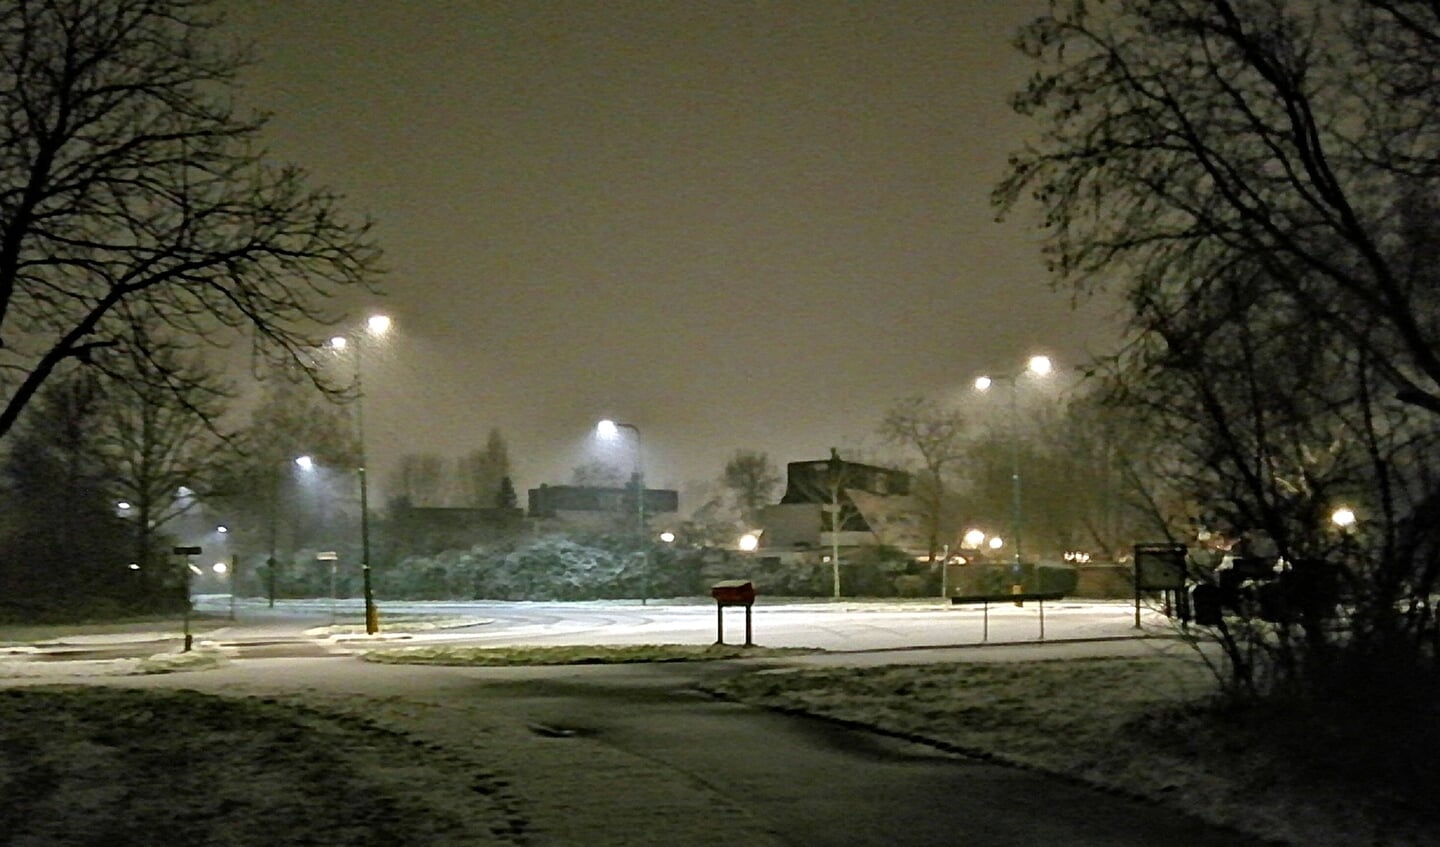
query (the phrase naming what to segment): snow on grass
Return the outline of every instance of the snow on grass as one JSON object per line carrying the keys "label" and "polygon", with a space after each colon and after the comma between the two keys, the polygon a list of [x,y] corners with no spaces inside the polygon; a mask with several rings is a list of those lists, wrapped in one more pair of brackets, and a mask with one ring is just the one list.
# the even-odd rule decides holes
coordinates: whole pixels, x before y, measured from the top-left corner
{"label": "snow on grass", "polygon": [[6,843],[40,845],[97,844],[148,845],[161,838],[171,844],[377,844],[496,845],[523,843],[525,825],[503,780],[477,765],[430,752],[422,757],[406,735],[369,723],[271,699],[217,697],[192,691],[140,691],[101,687],[32,687],[0,691],[0,819]]}
{"label": "snow on grass", "polygon": [[361,657],[368,661],[392,664],[419,664],[461,666],[504,666],[680,662],[782,656],[817,652],[807,648],[773,648],[724,645],[653,644],[649,645],[477,647],[453,646],[388,648],[366,651]]}
{"label": "snow on grass", "polygon": [[[387,617],[381,621],[381,631],[397,630],[406,633],[461,628],[489,624],[493,619],[464,616],[441,617],[418,615]],[[366,635],[366,626],[363,620],[353,623],[335,623],[309,628],[304,631],[304,635],[322,637],[327,636]]]}
{"label": "snow on grass", "polygon": [[1339,784],[1330,773],[1308,769],[1269,742],[1268,735],[1227,723],[1208,705],[1217,685],[1203,664],[1189,658],[1077,659],[996,664],[978,663],[771,671],[736,677],[718,685],[713,692],[747,703],[830,718],[1002,762],[1064,776],[1161,803],[1214,823],[1286,843],[1313,847],[1440,844],[1433,803],[1405,794],[1416,786]]}

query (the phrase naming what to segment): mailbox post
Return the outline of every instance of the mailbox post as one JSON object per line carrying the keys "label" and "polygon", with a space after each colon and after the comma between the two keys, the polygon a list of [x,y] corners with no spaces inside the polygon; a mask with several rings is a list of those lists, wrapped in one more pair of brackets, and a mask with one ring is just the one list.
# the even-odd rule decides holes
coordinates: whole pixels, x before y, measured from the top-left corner
{"label": "mailbox post", "polygon": [[756,596],[756,592],[752,582],[743,580],[730,580],[716,583],[712,587],[711,593],[717,604],[717,644],[724,645],[724,608],[728,606],[743,606],[745,610],[745,647],[753,646],[752,607]]}

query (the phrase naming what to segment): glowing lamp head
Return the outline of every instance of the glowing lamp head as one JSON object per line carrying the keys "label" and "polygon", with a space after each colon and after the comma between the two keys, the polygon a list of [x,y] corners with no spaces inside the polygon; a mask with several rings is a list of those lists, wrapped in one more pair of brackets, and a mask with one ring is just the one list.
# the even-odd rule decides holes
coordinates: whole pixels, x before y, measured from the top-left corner
{"label": "glowing lamp head", "polygon": [[331,348],[338,351],[342,351],[346,349],[348,345],[348,339],[343,336],[335,336],[330,338],[328,343]]}
{"label": "glowing lamp head", "polygon": [[1004,540],[1000,537],[991,537],[987,545],[993,550],[1000,550],[1004,545]]}
{"label": "glowing lamp head", "polygon": [[1037,376],[1045,376],[1052,372],[1053,368],[1053,364],[1049,357],[1042,355],[1037,355],[1030,358],[1027,365],[1029,372]]}
{"label": "glowing lamp head", "polygon": [[314,469],[314,460],[309,455],[302,455],[294,460],[295,465],[304,471],[308,472]]}
{"label": "glowing lamp head", "polygon": [[613,440],[619,438],[619,429],[617,425],[613,420],[607,419],[600,421],[596,427],[596,432],[599,438],[606,440]]}
{"label": "glowing lamp head", "polygon": [[1343,529],[1353,527],[1357,521],[1357,517],[1353,509],[1346,506],[1342,506],[1334,510],[1331,516],[1331,520],[1334,525]]}
{"label": "glowing lamp head", "polygon": [[975,390],[983,392],[989,390],[993,384],[993,380],[988,376],[980,376],[975,380],[974,384]]}
{"label": "glowing lamp head", "polygon": [[676,538],[675,533],[668,531],[663,531],[659,537],[661,541],[668,544],[674,542]]}
{"label": "glowing lamp head", "polygon": [[391,320],[388,316],[381,314],[371,315],[367,320],[366,325],[369,332],[373,335],[380,336],[386,334],[389,330],[391,326]]}
{"label": "glowing lamp head", "polygon": [[986,537],[984,532],[978,529],[971,529],[964,534],[963,539],[967,547],[978,549],[984,542]]}
{"label": "glowing lamp head", "polygon": [[740,537],[738,546],[741,551],[752,552],[758,548],[759,538],[755,533],[746,533]]}

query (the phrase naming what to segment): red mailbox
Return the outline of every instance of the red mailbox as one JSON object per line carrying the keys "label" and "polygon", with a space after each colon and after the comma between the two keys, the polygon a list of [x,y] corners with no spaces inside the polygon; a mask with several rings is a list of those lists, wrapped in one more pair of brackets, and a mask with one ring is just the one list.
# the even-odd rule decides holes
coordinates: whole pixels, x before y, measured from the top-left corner
{"label": "red mailbox", "polygon": [[717,604],[717,644],[724,644],[723,630],[724,624],[724,607],[729,606],[743,606],[745,610],[745,626],[746,634],[744,646],[753,646],[751,611],[756,595],[753,583],[745,580],[729,580],[716,583],[712,586],[711,593]]}
{"label": "red mailbox", "polygon": [[712,596],[720,606],[740,605],[749,606],[753,604],[756,596],[756,592],[752,582],[741,580],[729,580],[713,584],[711,592]]}

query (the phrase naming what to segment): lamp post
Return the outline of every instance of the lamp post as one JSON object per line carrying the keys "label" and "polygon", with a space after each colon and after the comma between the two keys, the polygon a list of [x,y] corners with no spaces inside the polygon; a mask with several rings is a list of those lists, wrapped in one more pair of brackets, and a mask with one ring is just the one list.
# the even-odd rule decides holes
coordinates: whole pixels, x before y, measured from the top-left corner
{"label": "lamp post", "polygon": [[1052,372],[1053,364],[1047,356],[1037,355],[1030,358],[1024,371],[1009,374],[979,376],[974,384],[977,391],[986,392],[997,382],[1004,382],[1009,384],[1009,409],[1011,421],[1011,444],[1012,532],[1014,562],[1020,565],[1022,557],[1023,504],[1019,438],[1018,386],[1020,377],[1026,374],[1042,377]]}
{"label": "lamp post", "polygon": [[[377,337],[384,336],[390,328],[391,320],[388,316],[376,314],[369,317],[366,322],[365,333],[354,333],[354,380],[356,392],[356,415],[359,458],[357,473],[360,493],[361,527],[361,560],[366,632],[372,635],[379,632],[378,612],[374,603],[371,576],[365,434],[363,413],[364,401],[362,356],[363,340],[365,334]],[[338,351],[345,350],[350,339],[345,336],[337,336],[331,339],[331,347]]]}
{"label": "lamp post", "polygon": [[597,434],[602,440],[613,441],[619,439],[619,429],[627,429],[634,434],[634,469],[632,477],[636,490],[637,538],[641,546],[640,552],[642,560],[642,605],[648,604],[649,582],[649,561],[645,535],[645,487],[643,475],[643,459],[641,435],[639,428],[635,425],[606,419],[599,422],[596,429]]}

